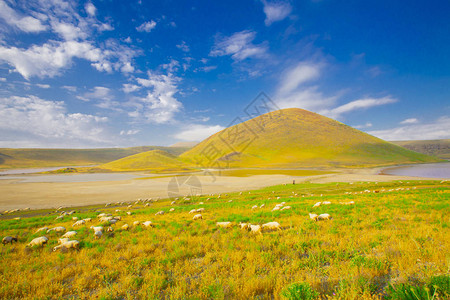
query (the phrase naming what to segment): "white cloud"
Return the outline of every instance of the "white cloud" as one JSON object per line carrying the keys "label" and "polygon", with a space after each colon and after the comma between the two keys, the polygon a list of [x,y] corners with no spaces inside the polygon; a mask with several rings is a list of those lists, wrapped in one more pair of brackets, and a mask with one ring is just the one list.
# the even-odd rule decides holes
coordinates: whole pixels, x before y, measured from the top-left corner
{"label": "white cloud", "polygon": [[123,90],[126,93],[130,93],[138,90],[142,88],[141,87],[137,85],[131,84],[123,84],[122,92]]}
{"label": "white cloud", "polygon": [[87,13],[91,16],[95,16],[97,8],[96,10],[96,7],[90,2],[89,2],[85,4],[85,9]]}
{"label": "white cloud", "polygon": [[211,126],[207,125],[192,124],[187,126],[186,125],[185,129],[178,133],[174,135],[174,138],[184,141],[201,141],[210,136],[226,128],[224,127],[219,125],[215,125]]}
{"label": "white cloud", "polygon": [[0,77],[0,82],[6,82],[6,78],[2,77]]}
{"label": "white cloud", "polygon": [[76,92],[77,91],[77,87],[75,86],[66,86],[68,85],[60,87],[62,88],[72,92]]}
{"label": "white cloud", "polygon": [[309,62],[301,62],[291,69],[286,72],[282,79],[281,85],[278,90],[278,93],[283,94],[288,94],[295,90],[302,84],[306,82],[318,79],[320,75],[321,69],[321,65]]}
{"label": "white cloud", "polygon": [[267,56],[267,45],[265,44],[256,45],[252,43],[256,36],[256,32],[247,30],[243,30],[245,31],[238,32],[229,37],[221,38],[217,40],[210,53],[210,56],[223,56],[230,55],[236,61],[241,61],[251,57],[261,58]]}
{"label": "white cloud", "polygon": [[283,20],[284,19],[291,13],[292,9],[291,5],[287,2],[283,1],[275,1],[271,2],[264,0],[262,0],[264,7],[263,9],[266,16],[265,23],[266,26],[270,26],[272,23]]}
{"label": "white cloud", "polygon": [[138,78],[137,82],[142,86],[149,89],[146,97],[136,98],[136,110],[130,113],[129,116],[136,118],[144,118],[146,121],[156,123],[166,123],[172,121],[175,114],[177,112],[182,108],[182,103],[176,100],[175,96],[178,91],[177,85],[181,78],[175,76],[169,72],[168,75],[154,73],[150,71],[148,73],[148,79]]}
{"label": "white cloud", "polygon": [[363,110],[368,108],[382,105],[389,104],[397,102],[397,99],[395,99],[390,96],[388,96],[381,98],[365,98],[352,101],[343,105],[337,107],[330,110],[324,110],[320,113],[333,118],[337,118],[346,113],[356,110]]}
{"label": "white cloud", "polygon": [[145,22],[136,28],[137,31],[142,32],[149,32],[156,27],[156,22],[152,20],[151,21]]}
{"label": "white cloud", "polygon": [[15,11],[11,8],[2,0],[0,0],[0,18],[4,19],[8,24],[16,27],[21,30],[25,32],[40,32],[46,30],[46,26],[42,24],[40,20],[30,16],[23,16]]}
{"label": "white cloud", "polygon": [[37,86],[44,89],[49,89],[50,87],[50,85],[46,84],[36,84],[36,86]]}
{"label": "white cloud", "polygon": [[58,34],[64,39],[68,41],[73,40],[82,39],[86,39],[89,35],[80,28],[70,23],[66,23],[55,20],[51,22],[53,31]]}
{"label": "white cloud", "polygon": [[410,118],[406,119],[400,122],[400,124],[412,124],[419,123],[418,119],[416,118]]}
{"label": "white cloud", "polygon": [[190,50],[189,46],[187,45],[185,41],[182,41],[180,44],[176,45],[176,47],[184,52],[189,52]]}
{"label": "white cloud", "polygon": [[130,130],[124,130],[120,131],[120,134],[121,136],[126,135],[134,135],[140,132],[140,130],[136,129],[132,130],[134,129]]}
{"label": "white cloud", "polygon": [[108,138],[105,134],[105,129],[102,124],[109,120],[105,117],[100,117],[87,114],[75,113],[68,113],[63,102],[44,100],[34,96],[22,97],[14,96],[9,98],[0,98],[0,147],[24,146],[57,147],[66,147],[72,145],[80,146],[83,145],[103,145],[108,144]]}
{"label": "white cloud", "polygon": [[390,129],[382,130],[369,131],[368,133],[375,136],[385,140],[391,141],[402,140],[422,140],[445,139],[450,139],[450,119],[447,115],[439,118],[434,122],[426,124],[415,124],[398,127]]}
{"label": "white cloud", "polygon": [[362,125],[359,125],[351,126],[356,129],[360,129],[369,128],[373,126],[373,124],[369,122],[366,122],[366,123]]}

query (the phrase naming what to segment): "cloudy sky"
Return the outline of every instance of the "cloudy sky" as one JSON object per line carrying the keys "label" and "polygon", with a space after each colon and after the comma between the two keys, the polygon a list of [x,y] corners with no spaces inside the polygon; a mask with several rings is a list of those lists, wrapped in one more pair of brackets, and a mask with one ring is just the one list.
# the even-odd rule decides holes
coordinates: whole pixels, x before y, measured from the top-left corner
{"label": "cloudy sky", "polygon": [[391,140],[450,138],[450,2],[446,0],[409,2],[385,0],[345,1],[327,0],[277,1],[262,0],[212,1],[95,0],[91,1],[34,0],[0,0],[0,147],[104,147],[150,145],[169,145],[179,141],[200,140],[224,128],[234,121],[246,119],[245,108],[263,91],[278,108],[299,107],[325,115],[384,139]]}

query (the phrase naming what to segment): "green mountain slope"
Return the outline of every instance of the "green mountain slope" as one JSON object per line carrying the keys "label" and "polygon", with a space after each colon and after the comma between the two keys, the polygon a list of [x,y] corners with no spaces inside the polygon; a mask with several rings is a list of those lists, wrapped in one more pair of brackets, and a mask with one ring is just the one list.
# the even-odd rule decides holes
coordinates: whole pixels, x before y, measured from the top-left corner
{"label": "green mountain slope", "polygon": [[208,138],[180,156],[186,162],[205,168],[232,167],[281,167],[286,168],[309,167],[358,167],[439,161],[439,159],[411,151],[384,141],[334,120],[302,109],[291,108],[269,113],[228,128]]}
{"label": "green mountain slope", "polygon": [[45,167],[69,166],[82,165],[93,165],[105,163],[135,154],[157,149],[164,150],[174,155],[178,155],[187,150],[189,148],[172,147],[142,146],[141,147],[119,148],[87,149],[22,149],[0,148],[0,169],[22,168]]}
{"label": "green mountain slope", "polygon": [[145,170],[162,171],[176,171],[185,169],[182,162],[175,156],[165,151],[159,150],[153,150],[133,155],[114,161],[104,164],[99,166],[100,169],[105,169],[113,171],[141,171]]}

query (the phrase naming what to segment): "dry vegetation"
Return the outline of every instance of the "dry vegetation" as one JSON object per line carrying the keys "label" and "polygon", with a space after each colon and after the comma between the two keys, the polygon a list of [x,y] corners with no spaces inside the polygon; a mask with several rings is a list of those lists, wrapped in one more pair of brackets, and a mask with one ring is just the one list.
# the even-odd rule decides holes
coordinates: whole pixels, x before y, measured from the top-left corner
{"label": "dry vegetation", "polygon": [[[427,292],[430,299],[444,299],[450,295],[449,278],[450,254],[449,186],[447,182],[426,181],[420,182],[303,184],[274,186],[256,191],[179,199],[172,206],[170,199],[135,204],[131,207],[113,205],[99,209],[85,209],[56,221],[57,212],[16,220],[17,213],[3,215],[0,224],[0,235],[18,236],[18,244],[1,246],[0,285],[0,298],[59,299],[247,299],[276,299],[285,297],[293,299],[426,299]],[[79,250],[52,251],[61,233],[45,233],[50,242],[41,248],[27,248],[25,244],[43,233],[35,234],[36,229],[43,226],[62,226],[78,232],[74,239],[81,241]],[[112,233],[104,231],[101,239],[95,240],[90,226],[99,224],[97,217],[100,211],[121,216]],[[280,222],[282,229],[254,235],[239,228],[238,222],[261,224],[272,221]],[[308,212],[331,214],[332,220],[315,222],[308,218]],[[72,229],[72,216],[94,219],[92,223]],[[193,221],[189,210],[204,207],[203,220]],[[231,221],[235,226],[226,229],[215,226],[217,221]],[[272,211],[273,206],[283,201],[292,209]],[[133,226],[135,220],[153,222],[155,227]],[[329,201],[333,204],[312,208],[317,201]],[[130,224],[130,230],[120,230],[124,223]],[[154,216],[160,210],[166,211],[164,215]],[[266,207],[251,210],[253,205]],[[353,201],[354,205],[338,204]]]}

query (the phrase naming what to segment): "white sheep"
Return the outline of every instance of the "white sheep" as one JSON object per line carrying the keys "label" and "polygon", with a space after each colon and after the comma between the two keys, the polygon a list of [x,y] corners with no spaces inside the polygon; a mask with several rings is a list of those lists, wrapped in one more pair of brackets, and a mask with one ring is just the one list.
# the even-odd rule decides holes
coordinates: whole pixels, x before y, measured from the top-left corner
{"label": "white sheep", "polygon": [[272,230],[276,229],[277,230],[281,230],[281,225],[277,222],[268,222],[270,223],[266,223],[262,225],[262,229],[267,229]]}
{"label": "white sheep", "polygon": [[324,201],[323,200],[322,205],[329,205],[332,203],[329,201]]}
{"label": "white sheep", "polygon": [[253,210],[258,208],[257,204],[256,206],[255,204],[254,207],[253,205],[251,209]]}
{"label": "white sheep", "polygon": [[151,221],[147,221],[142,223],[145,227],[153,227],[154,226]]}
{"label": "white sheep", "polygon": [[72,227],[78,226],[85,225],[86,222],[83,220],[78,220],[80,221],[76,221],[73,225],[72,223]]}
{"label": "white sheep", "polygon": [[322,214],[318,215],[317,220],[330,220],[332,219],[330,215],[326,213],[324,214]]}
{"label": "white sheep", "polygon": [[317,220],[318,215],[316,214],[309,213],[310,220],[311,219],[315,221]]}
{"label": "white sheep", "polygon": [[204,212],[205,209],[204,208],[200,208],[195,211],[199,213],[201,212]]}
{"label": "white sheep", "polygon": [[191,209],[193,210],[189,211],[189,214],[195,213],[198,211],[195,209]]}
{"label": "white sheep", "polygon": [[97,231],[102,231],[103,230],[103,226],[91,226],[90,228],[94,230],[94,232]]}
{"label": "white sheep", "polygon": [[123,229],[121,230],[128,230],[129,229],[129,225],[128,224],[124,224],[121,228]]}
{"label": "white sheep", "polygon": [[107,227],[106,231],[109,232],[113,232],[114,231],[113,227],[109,226],[110,227]]}
{"label": "white sheep", "polygon": [[319,207],[322,203],[323,202],[318,202],[314,204],[313,207],[314,208],[315,207]]}
{"label": "white sheep", "polygon": [[193,220],[195,220],[202,219],[202,215],[200,214],[196,214],[195,216],[194,214]]}
{"label": "white sheep", "polygon": [[262,229],[261,225],[252,225],[250,224],[249,226],[251,233],[255,234],[260,233],[258,234],[262,235],[261,230]]}
{"label": "white sheep", "polygon": [[56,226],[58,227],[51,228],[47,230],[47,234],[48,233],[52,231],[59,232],[63,232],[67,230],[65,228],[61,226]]}
{"label": "white sheep", "polygon": [[276,211],[281,209],[279,208],[281,207],[277,206],[273,208],[272,211]]}
{"label": "white sheep", "polygon": [[46,231],[50,228],[46,227],[42,227],[38,229],[34,232],[37,233],[41,231]]}
{"label": "white sheep", "polygon": [[240,222],[239,225],[240,226],[242,230],[244,230],[248,229],[248,228],[250,224],[251,223],[244,223]]}
{"label": "white sheep", "polygon": [[281,210],[286,210],[291,209],[291,206],[284,206],[286,207],[282,207]]}
{"label": "white sheep", "polygon": [[262,208],[266,205],[264,204],[263,204],[259,207]]}
{"label": "white sheep", "polygon": [[231,228],[232,226],[232,222],[218,222],[215,224],[219,227],[224,228]]}
{"label": "white sheep", "polygon": [[95,231],[94,234],[94,238],[99,239],[101,238],[103,234],[102,235],[102,231]]}
{"label": "white sheep", "polygon": [[75,231],[70,231],[66,232],[63,236],[62,234],[62,238],[69,238],[73,237],[78,233]]}
{"label": "white sheep", "polygon": [[136,226],[140,224],[140,221],[134,221],[133,224],[133,226]]}
{"label": "white sheep", "polygon": [[160,211],[155,214],[156,215],[162,215],[166,212],[162,211]]}
{"label": "white sheep", "polygon": [[67,238],[59,238],[58,240],[58,244],[62,244],[69,241],[71,239]]}
{"label": "white sheep", "polygon": [[76,240],[70,240],[72,241],[67,241],[63,243],[60,245],[54,247],[53,250],[54,251],[59,250],[57,249],[64,248],[69,249],[71,248],[78,249],[80,242]]}
{"label": "white sheep", "polygon": [[176,209],[172,208],[168,211],[171,212],[176,211],[174,210]]}
{"label": "white sheep", "polygon": [[86,223],[89,222],[93,221],[92,220],[91,218],[86,218],[84,219],[83,219]]}
{"label": "white sheep", "polygon": [[48,238],[44,236],[40,237],[38,237],[34,239],[29,243],[26,245],[30,247],[35,246],[42,246],[48,242]]}

